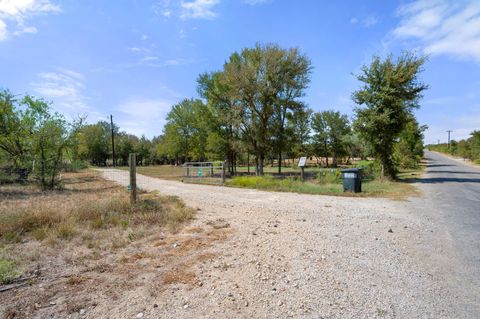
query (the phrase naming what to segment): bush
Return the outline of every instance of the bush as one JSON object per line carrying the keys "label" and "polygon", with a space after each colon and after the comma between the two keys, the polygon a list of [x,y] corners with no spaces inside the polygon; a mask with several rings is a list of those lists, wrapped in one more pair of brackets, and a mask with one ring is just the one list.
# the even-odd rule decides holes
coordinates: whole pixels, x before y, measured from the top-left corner
{"label": "bush", "polygon": [[381,165],[379,161],[361,161],[357,166],[357,167],[362,169],[361,174],[363,180],[374,180],[380,177],[381,173]]}
{"label": "bush", "polygon": [[78,172],[84,169],[88,168],[88,163],[85,162],[80,160],[75,160],[71,162],[64,162],[62,167],[63,171],[68,172]]}
{"label": "bush", "polygon": [[325,170],[321,170],[318,174],[318,182],[321,184],[332,184],[339,183],[341,180],[341,171],[338,169],[329,169]]}
{"label": "bush", "polygon": [[0,255],[0,284],[4,284],[8,283],[17,276],[17,272],[15,270],[15,266],[14,262],[7,259],[1,254]]}

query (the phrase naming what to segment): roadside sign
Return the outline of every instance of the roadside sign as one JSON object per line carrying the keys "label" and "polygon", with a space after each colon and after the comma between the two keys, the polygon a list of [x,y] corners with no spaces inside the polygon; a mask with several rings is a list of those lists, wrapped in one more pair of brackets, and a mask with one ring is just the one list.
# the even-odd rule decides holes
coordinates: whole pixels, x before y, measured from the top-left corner
{"label": "roadside sign", "polygon": [[307,157],[301,157],[298,164],[299,167],[304,167],[306,164]]}

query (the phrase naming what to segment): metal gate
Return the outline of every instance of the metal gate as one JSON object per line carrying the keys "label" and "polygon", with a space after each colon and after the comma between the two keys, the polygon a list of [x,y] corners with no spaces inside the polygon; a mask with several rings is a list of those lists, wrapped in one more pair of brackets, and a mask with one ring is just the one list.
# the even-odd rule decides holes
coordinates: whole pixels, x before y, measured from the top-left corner
{"label": "metal gate", "polygon": [[202,183],[213,184],[225,184],[225,162],[218,161],[216,162],[187,162],[183,164],[183,181],[186,182]]}

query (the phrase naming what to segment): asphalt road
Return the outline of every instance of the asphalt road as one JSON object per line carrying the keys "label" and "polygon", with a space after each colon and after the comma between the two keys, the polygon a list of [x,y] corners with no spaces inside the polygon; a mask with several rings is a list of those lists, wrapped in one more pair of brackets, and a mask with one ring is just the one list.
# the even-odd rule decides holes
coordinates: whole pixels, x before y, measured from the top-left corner
{"label": "asphalt road", "polygon": [[451,262],[452,270],[455,274],[457,287],[460,294],[459,303],[463,304],[467,317],[480,318],[480,169],[462,161],[433,152],[426,151],[425,155],[428,162],[426,174],[418,182],[420,189],[425,193],[421,202],[417,202],[419,209],[428,209],[439,223],[446,227],[454,252],[455,260]]}

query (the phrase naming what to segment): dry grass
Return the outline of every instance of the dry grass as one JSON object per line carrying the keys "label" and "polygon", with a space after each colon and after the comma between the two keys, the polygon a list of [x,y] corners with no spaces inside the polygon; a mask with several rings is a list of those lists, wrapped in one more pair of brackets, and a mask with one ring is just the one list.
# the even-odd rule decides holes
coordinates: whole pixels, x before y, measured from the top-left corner
{"label": "dry grass", "polygon": [[[49,240],[53,243],[57,240],[69,240],[80,234],[85,237],[85,230],[102,230],[114,228],[133,229],[141,225],[150,226],[165,226],[174,230],[182,223],[192,218],[195,210],[186,207],[182,201],[175,197],[150,194],[142,194],[135,205],[130,204],[128,193],[124,188],[102,179],[94,172],[86,171],[79,173],[69,173],[64,175],[64,189],[60,191],[44,192],[30,186],[14,185],[0,186],[0,239],[9,242],[17,242],[25,236],[29,236],[40,241]],[[139,233],[134,231],[129,233],[129,239],[133,240],[141,237]]]}
{"label": "dry grass", "polygon": [[199,267],[204,267],[218,257],[215,245],[229,237],[232,232],[231,226],[224,220],[220,219],[184,227],[184,222],[192,218],[196,210],[187,207],[178,198],[149,193],[140,193],[138,205],[130,205],[126,189],[104,180],[93,172],[65,174],[63,190],[43,193],[34,187],[15,185],[0,186],[0,247],[4,246],[4,255],[0,252],[0,275],[5,283],[19,275],[37,274],[29,286],[3,293],[0,305],[0,318],[11,316],[18,317],[65,318],[72,314],[76,318],[80,309],[85,309],[88,313],[99,306],[105,309],[125,295],[135,298],[142,294],[162,298],[172,286],[184,285],[187,290],[203,284],[198,277]]}
{"label": "dry grass", "polygon": [[170,270],[165,273],[162,279],[162,283],[165,284],[176,284],[178,283],[192,285],[196,282],[196,278],[197,278],[195,273],[186,269],[186,267],[177,267],[179,268],[174,268]]}

